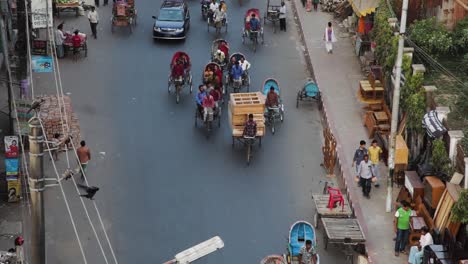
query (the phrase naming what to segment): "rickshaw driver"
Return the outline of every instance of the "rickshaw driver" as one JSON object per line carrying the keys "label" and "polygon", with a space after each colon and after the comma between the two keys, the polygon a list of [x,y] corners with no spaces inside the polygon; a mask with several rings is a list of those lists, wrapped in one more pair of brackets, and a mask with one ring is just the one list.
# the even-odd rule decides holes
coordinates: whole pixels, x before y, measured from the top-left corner
{"label": "rickshaw driver", "polygon": [[278,107],[279,103],[279,99],[278,95],[275,91],[274,87],[272,86],[270,86],[270,90],[267,95],[266,102],[266,107],[269,108],[273,108]]}
{"label": "rickshaw driver", "polygon": [[250,138],[256,137],[257,131],[257,124],[253,119],[253,114],[249,114],[248,119],[245,124],[244,127],[243,136],[246,137],[252,137]]}
{"label": "rickshaw driver", "polygon": [[213,15],[217,9],[218,9],[219,5],[216,1],[217,0],[212,0],[209,6],[208,19],[210,21],[213,19]]}
{"label": "rickshaw driver", "polygon": [[243,72],[242,68],[239,63],[239,61],[237,61],[236,60],[235,65],[232,66],[231,73],[232,78],[234,82],[242,82],[242,78]]}
{"label": "rickshaw driver", "polygon": [[252,12],[251,17],[249,21],[250,29],[249,28],[250,32],[249,33],[255,32],[259,30],[260,28],[260,22],[256,17],[255,13],[253,13]]}
{"label": "rickshaw driver", "polygon": [[204,85],[199,85],[199,90],[196,96],[196,102],[197,108],[201,117],[203,114],[203,106],[202,108],[203,101],[206,95],[206,91],[205,90],[206,86]]}
{"label": "rickshaw driver", "polygon": [[250,69],[251,65],[245,58],[245,57],[242,56],[240,59],[240,64],[244,72],[249,69]]}

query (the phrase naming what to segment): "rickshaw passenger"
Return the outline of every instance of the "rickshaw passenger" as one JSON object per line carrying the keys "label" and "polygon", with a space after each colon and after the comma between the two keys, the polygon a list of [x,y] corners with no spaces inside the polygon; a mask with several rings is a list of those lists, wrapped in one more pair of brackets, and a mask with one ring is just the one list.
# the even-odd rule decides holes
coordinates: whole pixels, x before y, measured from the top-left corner
{"label": "rickshaw passenger", "polygon": [[215,66],[214,69],[214,81],[216,85],[220,85],[218,84],[222,83],[222,70],[217,66]]}
{"label": "rickshaw passenger", "polygon": [[212,21],[213,19],[213,15],[217,9],[218,9],[219,5],[216,1],[217,0],[212,0],[209,6],[208,19],[208,21]]}
{"label": "rickshaw passenger", "polygon": [[216,52],[215,56],[215,60],[220,63],[224,63],[225,59],[225,53],[219,49]]}
{"label": "rickshaw passenger", "polygon": [[249,69],[250,69],[251,64],[245,59],[246,58],[242,56],[240,59],[240,64],[244,72]]}
{"label": "rickshaw passenger", "polygon": [[279,97],[277,93],[276,94],[275,89],[272,85],[270,88],[270,90],[267,95],[266,102],[266,107],[268,108],[273,107],[277,107],[279,104]]}
{"label": "rickshaw passenger", "polygon": [[231,74],[233,81],[241,81],[241,76],[242,78],[243,72],[242,67],[240,65],[238,60],[237,62],[236,60],[235,65],[232,66]]}
{"label": "rickshaw passenger", "polygon": [[176,65],[174,65],[172,72],[172,77],[175,79],[182,79],[185,73],[185,69],[181,59],[179,59],[178,61],[177,59]]}
{"label": "rickshaw passenger", "polygon": [[258,19],[256,17],[255,13],[252,13],[249,23],[250,27],[250,32],[254,31],[258,31],[260,28],[260,23]]}
{"label": "rickshaw passenger", "polygon": [[221,92],[219,87],[215,87],[214,89],[211,89],[210,94],[213,98],[215,102],[216,103],[221,100],[222,96]]}
{"label": "rickshaw passenger", "polygon": [[207,83],[208,83],[213,81],[213,74],[214,74],[212,69],[211,67],[207,67],[207,68],[204,73],[204,82]]}
{"label": "rickshaw passenger", "polygon": [[218,47],[218,49],[222,51],[224,53],[224,57],[227,58],[229,54],[229,49],[226,43],[224,42],[222,42]]}
{"label": "rickshaw passenger", "polygon": [[255,121],[253,119],[253,114],[249,114],[248,119],[245,124],[244,127],[243,136],[246,137],[255,137],[257,133],[257,125]]}

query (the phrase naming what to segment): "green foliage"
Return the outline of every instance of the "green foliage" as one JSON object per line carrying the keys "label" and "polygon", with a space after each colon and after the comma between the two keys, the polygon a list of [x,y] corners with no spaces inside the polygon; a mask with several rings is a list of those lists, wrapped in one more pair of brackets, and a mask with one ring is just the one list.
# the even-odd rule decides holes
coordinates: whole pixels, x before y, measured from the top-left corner
{"label": "green foliage", "polygon": [[[440,139],[437,139],[433,141],[432,150],[431,165],[433,170],[436,174],[437,175],[451,175],[452,169],[451,162],[446,151],[444,142]],[[441,179],[444,180],[448,180],[446,179]]]}
{"label": "green foliage", "polygon": [[392,72],[394,65],[395,65],[398,51],[398,36],[392,36],[390,39],[390,44],[392,44],[388,46],[387,52],[385,56],[385,63],[383,64],[384,68],[384,70],[388,73]]}
{"label": "green foliage", "polygon": [[466,128],[463,130],[464,136],[461,140],[460,143],[463,150],[465,156],[468,156],[468,128]]}
{"label": "green foliage", "polygon": [[409,28],[409,35],[412,41],[413,41],[427,52],[436,57],[442,55],[447,54],[450,50],[453,44],[452,36],[445,26],[437,21],[435,17],[429,18],[431,19],[420,20],[413,23]]}
{"label": "green foliage", "polygon": [[467,75],[468,75],[468,50],[466,54],[464,54],[462,61],[460,65],[461,67],[460,66],[460,71]]}
{"label": "green foliage", "polygon": [[422,132],[423,130],[422,123],[421,123],[425,113],[426,103],[426,99],[425,95],[423,91],[418,92],[413,94],[406,98],[405,99],[407,118],[408,129],[418,132]]}
{"label": "green foliage", "polygon": [[[464,19],[458,22],[453,32],[453,42],[455,46],[456,52],[460,53],[464,53],[468,52],[468,17],[465,17]],[[465,54],[466,60],[468,63],[468,59],[467,54]]]}
{"label": "green foliage", "polygon": [[461,191],[458,201],[455,203],[451,210],[451,220],[455,222],[459,222],[463,224],[468,224],[468,189],[466,189]]}
{"label": "green foliage", "polygon": [[408,108],[409,106],[408,101],[411,96],[418,93],[423,83],[423,74],[419,73],[414,75],[409,75],[406,79],[404,86],[401,89],[400,97],[401,99],[401,105],[402,109],[406,112],[408,112]]}
{"label": "green foliage", "polygon": [[387,57],[391,48],[392,41],[391,40],[393,36],[393,31],[388,22],[388,17],[390,19],[391,13],[386,4],[385,0],[381,0],[379,7],[376,12],[374,26],[371,33],[373,39],[376,43],[376,49],[375,54],[378,61],[380,65],[384,65]]}

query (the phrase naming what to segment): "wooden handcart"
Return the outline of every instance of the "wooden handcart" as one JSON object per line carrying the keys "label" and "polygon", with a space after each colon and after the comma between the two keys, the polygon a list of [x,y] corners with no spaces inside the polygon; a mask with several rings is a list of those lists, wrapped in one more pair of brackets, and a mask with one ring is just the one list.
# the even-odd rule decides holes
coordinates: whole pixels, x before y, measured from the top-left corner
{"label": "wooden handcart", "polygon": [[80,1],[71,0],[69,1],[62,0],[60,1],[56,0],[58,1],[54,1],[53,6],[54,12],[56,13],[57,17],[60,17],[60,12],[75,12],[75,14],[78,18],[79,14]]}
{"label": "wooden handcart", "polygon": [[[230,93],[229,110],[229,119],[232,131],[232,147],[234,147],[236,140],[246,146],[247,150],[247,164],[249,166],[252,155],[252,147],[257,139],[259,142],[259,147],[261,147],[261,142],[262,138],[265,134],[265,120],[264,116],[265,106],[265,98],[263,94],[259,92],[255,92],[251,93]],[[243,135],[245,122],[248,120],[248,114],[253,114],[257,127],[257,131],[256,136],[252,138],[246,137]]]}
{"label": "wooden handcart", "polygon": [[116,27],[128,27],[131,34],[133,31],[132,26],[137,26],[137,11],[134,4],[134,0],[128,0],[126,1],[118,1],[114,2],[112,15],[111,22],[111,32],[114,33]]}
{"label": "wooden handcart", "polygon": [[324,227],[324,248],[327,249],[329,243],[343,246],[345,248],[343,250],[346,256],[347,261],[352,263],[354,256],[355,252],[354,248],[360,245],[364,245],[366,239],[358,220],[354,218],[322,218],[322,223]]}
{"label": "wooden handcart", "polygon": [[353,216],[353,212],[350,206],[346,197],[344,197],[344,205],[343,207],[339,205],[336,207],[331,209],[328,207],[329,199],[329,194],[313,194],[312,196],[316,209],[314,217],[314,223],[313,221],[314,227],[318,229],[318,223],[321,218],[350,218]]}

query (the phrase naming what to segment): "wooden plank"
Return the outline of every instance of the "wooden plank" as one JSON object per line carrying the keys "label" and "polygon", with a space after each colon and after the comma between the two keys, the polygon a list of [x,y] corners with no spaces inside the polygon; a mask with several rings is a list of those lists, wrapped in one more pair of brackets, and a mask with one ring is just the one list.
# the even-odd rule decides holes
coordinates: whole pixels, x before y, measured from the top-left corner
{"label": "wooden plank", "polygon": [[329,217],[348,217],[352,216],[352,211],[349,204],[347,197],[344,195],[344,209],[342,212],[342,207],[339,205],[335,208],[332,209],[328,208],[329,195],[313,194],[312,196],[317,212],[320,216]]}
{"label": "wooden plank", "polygon": [[358,220],[353,218],[354,219],[344,218],[322,218],[322,223],[327,234],[327,236],[330,242],[339,242],[344,241],[345,238],[349,238],[353,241],[350,242],[365,242],[366,240],[361,227]]}

